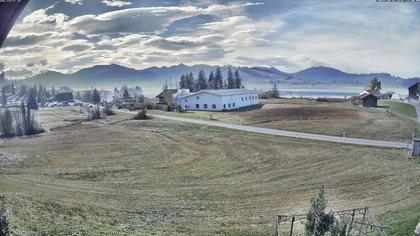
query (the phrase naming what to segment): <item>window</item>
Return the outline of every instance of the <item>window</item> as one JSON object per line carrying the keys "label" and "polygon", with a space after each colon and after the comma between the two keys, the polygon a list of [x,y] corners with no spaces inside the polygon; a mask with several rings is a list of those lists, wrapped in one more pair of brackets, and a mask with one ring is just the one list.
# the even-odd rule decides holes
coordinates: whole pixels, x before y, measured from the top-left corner
{"label": "window", "polygon": [[204,104],[204,109],[207,109],[208,107],[208,105],[206,104]]}
{"label": "window", "polygon": [[235,103],[233,103],[233,107],[235,107]]}
{"label": "window", "polygon": [[223,108],[225,109],[226,108],[226,104],[223,104]]}
{"label": "window", "polygon": [[185,108],[187,108],[187,105],[185,105]]}
{"label": "window", "polygon": [[198,96],[196,96],[196,99],[199,100],[201,98]]}
{"label": "window", "polygon": [[232,107],[231,106],[230,102],[228,105],[228,108]]}
{"label": "window", "polygon": [[245,100],[247,100],[247,97],[245,97]]}
{"label": "window", "polygon": [[187,102],[187,99],[183,100],[186,102]]}
{"label": "window", "polygon": [[251,100],[251,96],[249,96],[249,100]]}
{"label": "window", "polygon": [[212,104],[212,109],[216,109],[216,104]]}
{"label": "window", "polygon": [[245,98],[241,97],[241,100],[244,101],[244,99]]}
{"label": "window", "polygon": [[199,109],[200,107],[200,105],[198,104],[196,104],[196,109]]}

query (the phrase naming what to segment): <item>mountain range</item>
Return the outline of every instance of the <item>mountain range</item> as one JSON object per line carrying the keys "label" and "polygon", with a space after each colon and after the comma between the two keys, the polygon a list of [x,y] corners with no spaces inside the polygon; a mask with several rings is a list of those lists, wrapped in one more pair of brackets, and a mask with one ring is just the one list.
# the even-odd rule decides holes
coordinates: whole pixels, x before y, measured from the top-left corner
{"label": "mountain range", "polygon": [[[80,70],[71,74],[65,74],[53,71],[49,71],[24,80],[19,81],[19,83],[32,84],[42,84],[48,86],[68,86],[76,88],[84,88],[97,87],[110,88],[123,85],[141,85],[143,84],[161,86],[166,82],[170,82],[174,85],[178,82],[181,75],[192,72],[196,77],[200,70],[204,70],[207,75],[216,70],[216,66],[202,65],[196,65],[188,66],[182,63],[178,65],[159,67],[152,67],[140,70],[130,68],[115,64],[107,65],[98,65]],[[268,85],[273,81],[278,81],[279,85],[284,85],[300,87],[302,86],[323,87],[343,87],[347,86],[366,87],[371,79],[376,78],[382,81],[383,86],[390,87],[407,87],[416,82],[420,82],[420,78],[414,78],[406,79],[386,73],[354,74],[345,72],[329,67],[313,67],[294,73],[287,73],[279,70],[273,67],[244,67],[224,66],[220,68],[225,78],[229,67],[233,70],[238,69],[244,84],[248,87],[265,84]]]}

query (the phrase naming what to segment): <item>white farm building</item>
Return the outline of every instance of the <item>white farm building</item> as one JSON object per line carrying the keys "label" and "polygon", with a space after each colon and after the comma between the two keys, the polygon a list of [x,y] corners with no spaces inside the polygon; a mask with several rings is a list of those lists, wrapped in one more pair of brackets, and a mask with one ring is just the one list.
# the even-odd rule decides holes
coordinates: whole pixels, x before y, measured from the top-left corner
{"label": "white farm building", "polygon": [[196,93],[193,93],[182,97],[179,102],[183,109],[188,110],[216,111],[231,110],[238,109],[244,107],[255,105],[259,103],[258,99],[258,95],[256,91],[244,89],[225,89],[221,90],[202,90]]}

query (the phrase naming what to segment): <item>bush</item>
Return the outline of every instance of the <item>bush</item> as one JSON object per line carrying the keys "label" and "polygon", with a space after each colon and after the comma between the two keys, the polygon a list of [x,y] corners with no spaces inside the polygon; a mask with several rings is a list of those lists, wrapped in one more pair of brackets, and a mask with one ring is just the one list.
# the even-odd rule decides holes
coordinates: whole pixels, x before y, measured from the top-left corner
{"label": "bush", "polygon": [[99,119],[103,118],[101,116],[101,114],[99,106],[94,106],[96,107],[89,108],[88,111],[88,119],[87,117],[88,121],[90,121]]}
{"label": "bush", "polygon": [[113,110],[111,105],[107,103],[106,102],[104,109],[103,108],[103,112],[106,116],[110,116],[115,115],[115,112]]}
{"label": "bush", "polygon": [[0,236],[6,236],[10,235],[9,230],[9,224],[6,213],[5,214],[4,199],[4,193],[1,193],[0,191]]}
{"label": "bush", "polygon": [[45,131],[36,120],[34,115],[29,108],[22,103],[20,109],[21,110],[12,110],[6,109],[0,112],[0,135],[3,137],[10,137],[26,135],[32,135],[42,133]]}
{"label": "bush", "polygon": [[132,118],[135,120],[144,120],[148,119],[147,113],[147,109],[142,109]]}

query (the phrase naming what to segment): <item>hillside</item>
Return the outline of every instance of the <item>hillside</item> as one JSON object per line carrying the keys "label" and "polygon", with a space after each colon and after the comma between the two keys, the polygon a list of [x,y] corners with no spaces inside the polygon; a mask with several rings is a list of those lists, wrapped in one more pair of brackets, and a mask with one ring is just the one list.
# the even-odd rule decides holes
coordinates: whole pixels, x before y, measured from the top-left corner
{"label": "hillside", "polygon": [[[166,67],[154,67],[138,70],[114,64],[108,65],[98,65],[80,70],[72,74],[67,74],[51,71],[20,81],[21,83],[34,84],[43,84],[47,86],[69,86],[77,88],[100,87],[109,87],[120,86],[124,84],[134,84],[145,83],[160,86],[167,80],[171,80],[173,84],[177,82],[182,74],[193,72],[196,77],[200,70],[204,70],[208,76],[210,72],[216,70],[216,66],[202,65],[194,65],[190,66],[182,64]],[[379,78],[385,86],[392,87],[406,87],[419,80],[419,78],[406,79],[386,73],[358,74],[347,73],[330,67],[313,67],[294,73],[287,73],[279,70],[273,67],[238,67],[232,66],[233,71],[238,69],[245,85],[257,85],[268,84],[274,80],[279,81],[280,84],[292,86],[338,87],[343,86],[366,86],[372,78]],[[225,77],[230,66],[229,66],[220,67]]]}

